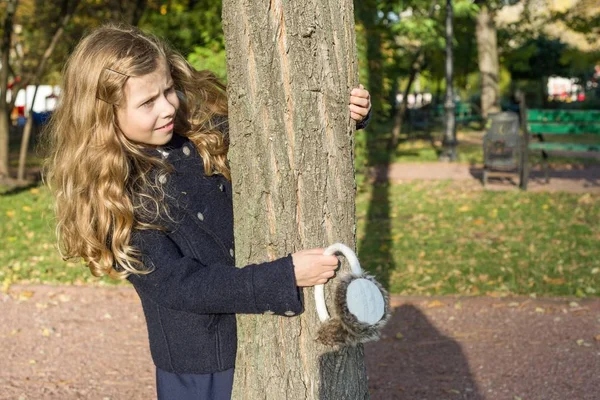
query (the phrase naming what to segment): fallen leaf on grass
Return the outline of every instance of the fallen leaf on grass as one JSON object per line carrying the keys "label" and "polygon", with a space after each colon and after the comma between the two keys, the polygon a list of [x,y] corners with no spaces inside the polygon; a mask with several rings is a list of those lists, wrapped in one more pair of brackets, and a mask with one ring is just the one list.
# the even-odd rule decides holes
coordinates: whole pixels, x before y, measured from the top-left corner
{"label": "fallen leaf on grass", "polygon": [[395,335],[396,339],[401,340],[405,337],[404,336],[402,333],[399,332]]}
{"label": "fallen leaf on grass", "polygon": [[597,334],[594,338],[595,341],[599,341],[600,343],[600,333],[598,336]]}
{"label": "fallen leaf on grass", "polygon": [[538,307],[536,307],[535,312],[538,313],[543,313],[545,312],[544,308]]}
{"label": "fallen leaf on grass", "polygon": [[544,275],[543,277],[543,281],[548,284],[553,285],[561,285],[565,283],[565,279],[563,278],[549,278],[548,276]]}
{"label": "fallen leaf on grass", "polygon": [[583,195],[577,200],[578,204],[584,204],[586,205],[593,204],[593,201],[594,202],[590,193],[587,193]]}

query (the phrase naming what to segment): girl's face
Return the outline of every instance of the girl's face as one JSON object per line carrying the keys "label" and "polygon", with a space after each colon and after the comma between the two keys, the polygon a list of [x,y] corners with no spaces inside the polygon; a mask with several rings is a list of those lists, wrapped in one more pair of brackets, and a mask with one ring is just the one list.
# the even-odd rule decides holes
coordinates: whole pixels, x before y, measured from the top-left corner
{"label": "girl's face", "polygon": [[159,62],[158,68],[154,72],[138,77],[131,77],[127,80],[124,90],[125,102],[117,108],[117,119],[119,127],[125,136],[133,142],[156,146],[164,145],[170,140],[173,134],[174,118],[179,105],[179,100],[176,93],[171,75],[165,60]]}

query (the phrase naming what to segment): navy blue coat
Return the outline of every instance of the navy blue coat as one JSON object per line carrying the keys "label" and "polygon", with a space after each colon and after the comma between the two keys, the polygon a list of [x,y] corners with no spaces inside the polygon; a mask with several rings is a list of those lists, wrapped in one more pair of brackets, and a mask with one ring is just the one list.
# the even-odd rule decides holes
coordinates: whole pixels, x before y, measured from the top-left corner
{"label": "navy blue coat", "polygon": [[164,148],[168,152],[167,159],[173,166],[175,171],[159,178],[167,193],[166,199],[173,222],[166,222],[167,231],[149,230],[134,230],[131,243],[141,251],[143,264],[155,269],[147,275],[132,275],[128,278],[140,296],[147,323],[151,354],[156,366],[168,372],[204,374],[227,370],[234,367],[237,341],[235,313],[261,313],[293,316],[303,311],[301,297],[296,284],[291,256],[265,263],[238,268],[234,266],[233,214],[231,184],[220,175],[205,176],[201,157],[188,139],[176,135]]}

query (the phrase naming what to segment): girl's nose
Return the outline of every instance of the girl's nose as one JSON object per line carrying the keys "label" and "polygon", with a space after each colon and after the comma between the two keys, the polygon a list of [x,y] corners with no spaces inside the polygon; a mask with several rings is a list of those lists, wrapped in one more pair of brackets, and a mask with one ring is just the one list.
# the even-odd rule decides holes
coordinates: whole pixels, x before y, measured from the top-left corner
{"label": "girl's nose", "polygon": [[162,102],[161,106],[162,112],[162,114],[167,117],[170,117],[174,115],[178,105],[178,102],[176,97],[172,98],[168,95],[163,95],[162,97],[161,95]]}

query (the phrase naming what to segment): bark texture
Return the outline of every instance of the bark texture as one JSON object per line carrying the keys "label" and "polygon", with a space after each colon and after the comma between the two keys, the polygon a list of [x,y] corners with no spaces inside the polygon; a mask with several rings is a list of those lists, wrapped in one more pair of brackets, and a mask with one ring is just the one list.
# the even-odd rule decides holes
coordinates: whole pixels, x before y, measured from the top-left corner
{"label": "bark texture", "polygon": [[488,114],[499,111],[499,67],[497,43],[497,32],[494,20],[494,15],[490,12],[486,6],[482,6],[480,12],[477,17],[477,23],[476,32],[478,51],[478,59],[481,78],[481,112],[483,117],[487,118]]}
{"label": "bark texture", "polygon": [[[231,143],[230,152],[233,179],[236,251],[236,261],[239,266],[274,259],[304,248],[319,247],[339,241],[355,247],[355,187],[353,163],[353,138],[354,122],[350,120],[347,105],[351,88],[357,85],[357,65],[355,45],[353,5],[351,0],[310,0],[299,2],[276,0],[224,0],[223,5],[223,23],[227,47],[228,87]],[[305,312],[299,317],[285,318],[265,315],[238,317],[238,351],[234,392],[234,399],[337,399],[367,399],[368,394],[362,346],[355,348],[337,348],[324,346],[314,341],[319,324],[311,288],[304,291]],[[333,298],[332,283],[325,288],[329,299]]]}

